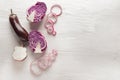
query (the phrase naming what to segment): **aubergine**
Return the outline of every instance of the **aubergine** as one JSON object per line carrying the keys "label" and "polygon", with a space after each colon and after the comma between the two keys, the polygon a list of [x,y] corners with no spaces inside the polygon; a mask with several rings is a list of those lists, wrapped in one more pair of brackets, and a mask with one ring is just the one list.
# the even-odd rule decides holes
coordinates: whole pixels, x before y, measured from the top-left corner
{"label": "aubergine", "polygon": [[19,38],[20,40],[23,44],[24,46],[27,42],[28,44],[28,35],[29,35],[27,31],[22,27],[17,16],[17,15],[12,12],[12,8],[11,10],[11,13],[9,17],[9,20],[12,27],[15,32]]}

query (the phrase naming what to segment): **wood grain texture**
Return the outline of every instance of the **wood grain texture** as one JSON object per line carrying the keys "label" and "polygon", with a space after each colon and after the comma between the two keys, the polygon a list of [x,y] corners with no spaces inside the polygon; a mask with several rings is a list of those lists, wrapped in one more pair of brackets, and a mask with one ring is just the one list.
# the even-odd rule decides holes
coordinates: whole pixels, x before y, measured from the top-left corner
{"label": "wood grain texture", "polygon": [[44,28],[43,24],[40,25],[39,31],[40,31],[45,35],[46,39],[48,42],[48,47],[47,52],[51,52],[51,49],[55,48],[58,50],[59,54],[56,61],[50,69],[44,72],[41,76],[37,77],[31,74],[29,70],[29,66],[31,62],[36,56],[31,53],[29,49],[28,50],[28,58],[23,62],[19,63],[12,60],[11,55],[13,52],[15,45],[19,45],[15,37],[15,35],[12,31],[8,18],[10,13],[10,9],[12,8],[13,10],[18,16],[22,25],[23,25],[25,29],[30,32],[30,26],[27,20],[26,21],[26,16],[25,14],[28,7],[36,3],[37,0],[0,0],[0,80],[120,80],[120,0],[41,0],[39,1],[43,1],[47,4],[48,8],[47,14],[49,12],[50,8],[53,4],[59,4],[62,6],[63,10],[63,14],[58,19],[58,21],[56,25],[55,23],[55,28],[57,32],[57,36],[55,37],[49,36]]}

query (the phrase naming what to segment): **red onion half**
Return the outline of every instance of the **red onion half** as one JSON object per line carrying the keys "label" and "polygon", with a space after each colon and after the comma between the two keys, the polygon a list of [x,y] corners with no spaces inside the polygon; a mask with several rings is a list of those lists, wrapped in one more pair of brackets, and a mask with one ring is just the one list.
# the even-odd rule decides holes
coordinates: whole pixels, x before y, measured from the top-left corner
{"label": "red onion half", "polygon": [[47,8],[45,3],[43,2],[37,2],[36,4],[30,7],[27,11],[27,20],[31,22],[36,22],[34,23],[38,22],[41,22],[45,15]]}
{"label": "red onion half", "polygon": [[34,30],[35,31],[31,31],[29,35],[29,46],[31,50],[35,53],[42,53],[46,50],[47,46],[47,43],[44,36],[39,32]]}

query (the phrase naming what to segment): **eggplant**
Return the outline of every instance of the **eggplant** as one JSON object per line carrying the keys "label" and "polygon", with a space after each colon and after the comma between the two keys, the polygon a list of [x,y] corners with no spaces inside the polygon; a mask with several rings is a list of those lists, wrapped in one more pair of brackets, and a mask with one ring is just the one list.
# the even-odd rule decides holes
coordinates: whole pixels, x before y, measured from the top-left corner
{"label": "eggplant", "polygon": [[23,44],[23,45],[27,45],[25,44],[28,43],[28,33],[21,25],[17,16],[17,15],[12,12],[12,8],[11,11],[11,13],[9,17],[9,20],[12,27],[15,32],[19,38],[20,40]]}

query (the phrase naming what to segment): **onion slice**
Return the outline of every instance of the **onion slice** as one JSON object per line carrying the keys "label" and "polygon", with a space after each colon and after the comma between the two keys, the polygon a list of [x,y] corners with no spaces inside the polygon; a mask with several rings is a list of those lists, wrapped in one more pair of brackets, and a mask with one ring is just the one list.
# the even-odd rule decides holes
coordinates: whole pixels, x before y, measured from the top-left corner
{"label": "onion slice", "polygon": [[[30,65],[30,71],[35,75],[39,75],[44,71],[48,69],[50,67],[51,67],[57,56],[57,52],[54,48],[51,53],[45,55],[40,58],[33,61]],[[34,66],[35,66],[35,67],[34,68]]]}
{"label": "onion slice", "polygon": [[14,53],[12,55],[13,59],[18,61],[22,61],[26,59],[27,55],[26,50],[26,48],[17,46],[16,45]]}

